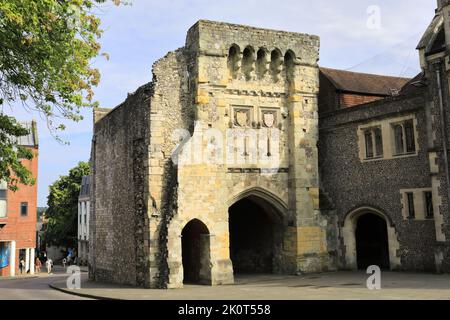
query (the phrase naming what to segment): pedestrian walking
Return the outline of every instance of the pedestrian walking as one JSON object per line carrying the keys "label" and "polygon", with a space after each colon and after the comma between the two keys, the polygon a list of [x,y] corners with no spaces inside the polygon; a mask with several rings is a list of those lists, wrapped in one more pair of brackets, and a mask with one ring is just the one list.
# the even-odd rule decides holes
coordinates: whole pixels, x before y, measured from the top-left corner
{"label": "pedestrian walking", "polygon": [[40,273],[41,266],[42,268],[42,263],[38,257],[36,257],[35,265],[35,269],[36,273],[40,274],[38,273]]}
{"label": "pedestrian walking", "polygon": [[25,267],[25,262],[22,258],[19,263],[19,270],[20,274],[23,274]]}
{"label": "pedestrian walking", "polygon": [[47,273],[50,274],[51,274],[53,265],[53,262],[49,257],[46,262]]}

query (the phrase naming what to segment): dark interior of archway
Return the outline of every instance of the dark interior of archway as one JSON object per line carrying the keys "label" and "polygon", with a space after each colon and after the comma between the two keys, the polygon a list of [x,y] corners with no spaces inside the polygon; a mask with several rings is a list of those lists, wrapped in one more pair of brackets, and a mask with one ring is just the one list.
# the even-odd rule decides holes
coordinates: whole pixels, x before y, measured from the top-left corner
{"label": "dark interior of archway", "polygon": [[274,241],[274,223],[267,212],[259,205],[250,199],[246,198],[231,206],[229,210],[230,253],[234,271],[236,273],[248,274],[251,273],[273,273]]}
{"label": "dark interior of archway", "polygon": [[184,276],[184,283],[198,283],[200,280],[200,272],[202,255],[201,240],[201,235],[210,234],[207,228],[200,220],[193,220],[185,226],[182,232],[182,257]]}
{"label": "dark interior of archway", "polygon": [[358,219],[355,235],[356,239],[357,257],[358,269],[367,269],[368,266],[372,265],[376,265],[383,269],[389,269],[389,251],[388,244],[387,225],[385,219],[373,214],[365,214]]}

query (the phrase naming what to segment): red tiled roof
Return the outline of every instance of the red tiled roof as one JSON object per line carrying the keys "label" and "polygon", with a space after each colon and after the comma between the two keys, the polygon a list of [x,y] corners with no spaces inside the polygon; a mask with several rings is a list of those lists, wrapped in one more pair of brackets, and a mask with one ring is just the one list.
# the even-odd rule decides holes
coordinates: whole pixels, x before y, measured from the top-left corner
{"label": "red tiled roof", "polygon": [[391,95],[393,90],[398,91],[411,79],[408,78],[396,77],[354,72],[347,71],[327,68],[320,68],[321,73],[339,90],[349,92],[373,95]]}

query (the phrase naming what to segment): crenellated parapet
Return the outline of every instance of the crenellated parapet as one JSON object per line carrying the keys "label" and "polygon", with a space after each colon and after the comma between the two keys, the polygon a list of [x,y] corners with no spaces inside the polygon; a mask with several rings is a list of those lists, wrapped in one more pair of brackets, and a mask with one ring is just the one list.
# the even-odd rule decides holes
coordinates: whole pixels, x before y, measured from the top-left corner
{"label": "crenellated parapet", "polygon": [[228,74],[229,81],[237,80],[253,82],[272,82],[276,83],[283,79],[292,80],[295,73],[295,66],[300,64],[292,50],[288,50],[284,55],[278,47],[270,50],[265,47],[255,48],[249,44],[242,50],[237,44],[233,44],[229,49],[227,58]]}
{"label": "crenellated parapet", "polygon": [[319,37],[300,33],[263,29],[240,25],[200,20],[189,30],[185,47],[194,55],[198,56],[198,83],[202,84],[207,83],[214,86],[246,85],[267,85],[284,86],[288,79],[292,81],[297,69],[306,68],[316,68],[319,57]]}

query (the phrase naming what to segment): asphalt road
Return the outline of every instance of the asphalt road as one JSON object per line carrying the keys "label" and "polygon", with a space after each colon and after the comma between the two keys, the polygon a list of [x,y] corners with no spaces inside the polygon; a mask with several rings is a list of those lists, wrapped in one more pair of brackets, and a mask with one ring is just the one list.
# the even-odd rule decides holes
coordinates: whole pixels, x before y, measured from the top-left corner
{"label": "asphalt road", "polygon": [[[0,300],[87,300],[89,299],[63,293],[49,287],[49,284],[67,279],[68,276],[62,270],[58,270],[53,274],[49,275],[43,274],[36,278],[12,279],[0,279]],[[83,273],[82,278],[87,276],[87,274]]]}

